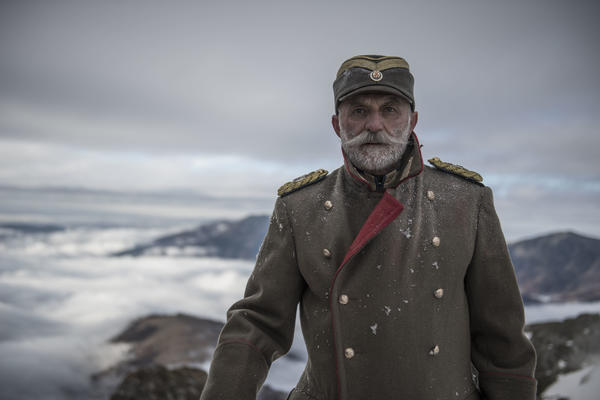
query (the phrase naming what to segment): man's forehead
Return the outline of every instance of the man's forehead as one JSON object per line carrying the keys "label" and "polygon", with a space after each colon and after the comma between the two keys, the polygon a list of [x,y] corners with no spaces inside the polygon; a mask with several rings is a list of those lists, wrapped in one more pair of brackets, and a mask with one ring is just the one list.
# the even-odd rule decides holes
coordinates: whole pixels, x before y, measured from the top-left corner
{"label": "man's forehead", "polygon": [[342,104],[365,104],[374,102],[377,103],[404,103],[409,104],[403,97],[396,95],[392,94],[378,93],[361,93],[350,97],[342,102]]}

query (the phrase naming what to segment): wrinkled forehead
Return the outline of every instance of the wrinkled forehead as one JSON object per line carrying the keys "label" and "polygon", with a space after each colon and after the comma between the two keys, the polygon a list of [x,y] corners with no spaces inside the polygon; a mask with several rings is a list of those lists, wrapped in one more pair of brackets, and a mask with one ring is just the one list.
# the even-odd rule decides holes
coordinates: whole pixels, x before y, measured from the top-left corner
{"label": "wrinkled forehead", "polygon": [[374,93],[360,93],[349,97],[343,101],[340,105],[341,108],[345,105],[378,105],[389,104],[391,103],[405,105],[410,108],[410,105],[408,101],[402,97],[397,95],[373,92]]}

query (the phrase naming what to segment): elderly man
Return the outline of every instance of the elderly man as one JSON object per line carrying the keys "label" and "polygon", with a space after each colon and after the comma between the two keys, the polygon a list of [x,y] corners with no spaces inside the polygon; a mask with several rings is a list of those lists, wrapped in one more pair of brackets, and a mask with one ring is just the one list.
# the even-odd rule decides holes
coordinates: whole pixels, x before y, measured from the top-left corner
{"label": "elderly man", "polygon": [[417,137],[413,130],[418,120],[413,93],[413,77],[405,60],[399,57],[357,56],[342,63],[333,86],[336,113],[332,118],[333,129],[340,138],[345,164],[330,174],[321,169],[281,186],[269,228],[243,299],[233,305],[219,339],[202,400],[254,399],[273,361],[290,350],[298,302],[302,327],[309,359],[304,372],[288,399],[295,400],[485,399],[494,400],[522,400],[535,398],[535,351],[523,332],[523,307],[509,255],[493,205],[491,190],[482,184],[479,174],[434,158],[431,167],[424,166]]}

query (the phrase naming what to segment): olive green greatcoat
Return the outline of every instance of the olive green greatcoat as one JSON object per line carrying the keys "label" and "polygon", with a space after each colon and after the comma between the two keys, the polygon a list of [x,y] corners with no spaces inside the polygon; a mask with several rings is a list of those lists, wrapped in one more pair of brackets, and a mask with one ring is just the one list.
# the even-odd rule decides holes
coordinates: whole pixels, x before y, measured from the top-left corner
{"label": "olive green greatcoat", "polygon": [[[277,199],[268,232],[258,256],[255,268],[248,282],[244,298],[231,307],[216,349],[202,400],[254,400],[272,362],[290,350],[298,301],[302,328],[308,352],[308,361],[304,373],[288,398],[292,400],[325,400],[452,399],[527,400],[535,398],[535,351],[523,332],[523,305],[489,188],[423,165],[415,134],[399,169],[387,175],[384,192],[377,192],[365,174],[361,174],[348,163],[320,181]],[[479,390],[473,380],[472,363],[479,373]]]}

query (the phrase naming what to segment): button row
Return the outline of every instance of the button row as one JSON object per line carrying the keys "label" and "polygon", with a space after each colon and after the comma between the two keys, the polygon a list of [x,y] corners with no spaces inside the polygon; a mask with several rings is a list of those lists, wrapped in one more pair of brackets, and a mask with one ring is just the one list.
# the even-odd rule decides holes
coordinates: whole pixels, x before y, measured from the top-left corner
{"label": "button row", "polygon": [[[355,351],[352,347],[348,347],[344,349],[344,355],[346,359],[352,359],[355,355]],[[429,355],[433,356],[437,356],[440,352],[440,349],[439,345],[436,345],[430,349],[429,354]]]}

